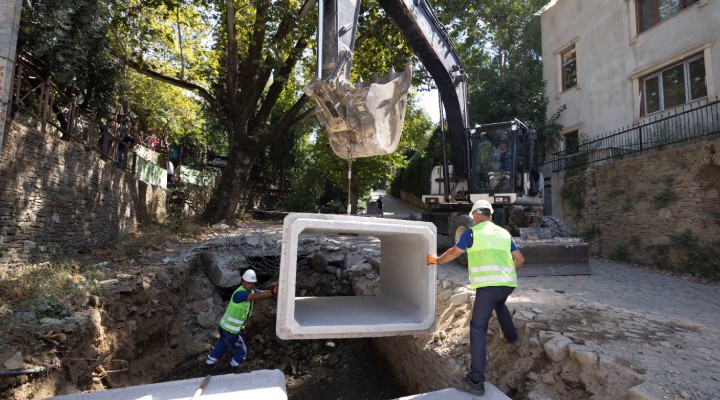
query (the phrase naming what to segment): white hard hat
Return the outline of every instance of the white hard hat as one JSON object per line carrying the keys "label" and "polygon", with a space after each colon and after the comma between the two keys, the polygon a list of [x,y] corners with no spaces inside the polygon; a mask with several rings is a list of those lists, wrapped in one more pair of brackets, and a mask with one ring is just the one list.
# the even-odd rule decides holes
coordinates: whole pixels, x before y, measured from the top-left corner
{"label": "white hard hat", "polygon": [[257,277],[255,271],[251,269],[249,269],[243,273],[242,277],[243,281],[249,282],[252,283],[256,283],[257,281]]}
{"label": "white hard hat", "polygon": [[493,213],[493,209],[491,204],[486,200],[477,200],[473,205],[470,212],[469,211],[469,216],[472,218],[474,211],[478,209],[486,209],[490,210],[491,215]]}

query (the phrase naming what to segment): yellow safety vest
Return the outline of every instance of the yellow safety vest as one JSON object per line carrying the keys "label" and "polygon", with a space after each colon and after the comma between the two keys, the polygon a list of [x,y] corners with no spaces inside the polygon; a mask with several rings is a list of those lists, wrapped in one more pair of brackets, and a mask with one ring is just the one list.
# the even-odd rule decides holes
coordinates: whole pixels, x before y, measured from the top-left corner
{"label": "yellow safety vest", "polygon": [[249,301],[249,300],[238,303],[234,302],[233,298],[236,293],[240,291],[248,292],[242,285],[233,293],[230,302],[220,322],[220,327],[231,333],[239,333],[244,327],[245,323],[250,316],[252,312],[254,301]]}
{"label": "yellow safety vest", "polygon": [[473,241],[472,245],[467,249],[470,286],[474,289],[482,287],[498,286],[517,287],[517,276],[513,259],[510,251],[512,238],[508,231],[494,224],[490,221],[485,221],[472,227]]}

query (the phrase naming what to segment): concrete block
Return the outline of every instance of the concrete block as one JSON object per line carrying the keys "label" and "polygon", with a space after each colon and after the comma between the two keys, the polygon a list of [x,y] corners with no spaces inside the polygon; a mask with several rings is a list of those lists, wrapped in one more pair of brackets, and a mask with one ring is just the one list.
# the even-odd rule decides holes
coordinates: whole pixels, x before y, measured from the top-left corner
{"label": "concrete block", "polygon": [[[284,220],[279,287],[277,322],[277,336],[285,340],[300,339],[375,337],[404,335],[430,332],[435,325],[436,267],[426,266],[426,256],[436,251],[436,228],[432,223],[340,215],[304,214],[289,214]],[[298,248],[300,234],[335,236],[351,235],[377,238],[380,243],[380,280],[378,294],[374,296],[295,297]]]}
{"label": "concrete block", "polygon": [[[278,370],[261,370],[242,374],[230,374],[211,377],[200,398],[218,400],[251,399],[276,400],[287,400],[284,374]],[[124,400],[131,399],[154,400],[187,400],[192,396],[205,378],[194,378],[190,379],[108,390],[98,392],[67,395],[53,397],[48,400]]]}
{"label": "concrete block", "polygon": [[[474,400],[478,399],[478,397],[468,393],[452,388],[442,390],[426,393],[413,395],[400,398],[395,400]],[[492,384],[486,381],[484,386],[486,391],[484,396],[482,396],[482,400],[510,400],[510,398]]]}

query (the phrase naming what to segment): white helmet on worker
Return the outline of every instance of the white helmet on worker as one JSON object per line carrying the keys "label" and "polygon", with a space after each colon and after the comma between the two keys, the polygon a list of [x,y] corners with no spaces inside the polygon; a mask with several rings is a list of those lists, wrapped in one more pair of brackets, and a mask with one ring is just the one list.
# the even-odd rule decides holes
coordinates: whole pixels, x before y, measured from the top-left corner
{"label": "white helmet on worker", "polygon": [[490,214],[494,213],[493,212],[493,209],[491,204],[486,200],[477,200],[473,205],[469,214],[470,217],[472,218],[475,211],[479,209],[486,209],[490,210]]}
{"label": "white helmet on worker", "polygon": [[252,283],[256,283],[257,281],[257,277],[255,271],[251,269],[248,269],[248,270],[244,272],[242,276],[242,280],[248,282]]}

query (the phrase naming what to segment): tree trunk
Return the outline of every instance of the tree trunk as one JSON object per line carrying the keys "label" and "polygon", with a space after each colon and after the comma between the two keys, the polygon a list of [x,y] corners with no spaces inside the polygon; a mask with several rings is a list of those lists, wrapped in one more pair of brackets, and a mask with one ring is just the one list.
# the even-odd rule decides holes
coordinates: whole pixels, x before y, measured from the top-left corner
{"label": "tree trunk", "polygon": [[[244,194],[251,170],[257,159],[260,148],[252,145],[245,141],[244,145],[236,146],[230,152],[228,163],[223,172],[219,183],[203,213],[203,219],[207,222],[212,224],[222,222],[232,223],[235,219],[235,215],[238,205]],[[238,147],[242,147],[241,151]]]}
{"label": "tree trunk", "polygon": [[353,177],[349,190],[350,192],[348,197],[351,205],[351,214],[355,216],[358,212],[358,194],[357,185],[354,178]]}

